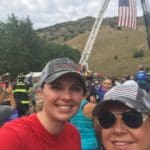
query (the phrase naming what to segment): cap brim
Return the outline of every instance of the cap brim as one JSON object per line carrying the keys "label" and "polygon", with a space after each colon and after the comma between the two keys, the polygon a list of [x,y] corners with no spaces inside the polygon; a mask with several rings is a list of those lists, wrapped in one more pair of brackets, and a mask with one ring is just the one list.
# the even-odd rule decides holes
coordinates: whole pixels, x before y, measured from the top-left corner
{"label": "cap brim", "polygon": [[49,76],[45,81],[46,83],[50,83],[54,81],[62,76],[66,74],[71,74],[77,77],[78,79],[83,80],[82,76],[78,73],[77,72],[69,71],[60,71],[62,72],[58,72],[53,75]]}
{"label": "cap brim", "polygon": [[133,101],[135,100],[127,99],[122,99],[116,100],[113,99],[109,100],[105,100],[101,102],[98,103],[95,108],[93,112],[94,117],[95,116],[98,116],[101,112],[105,111],[105,110],[114,106],[116,106],[116,104],[124,105],[125,106],[130,109],[133,109],[140,112],[148,112],[149,110],[145,107],[142,106],[144,105],[137,105],[137,102]]}
{"label": "cap brim", "polygon": [[131,108],[128,106],[123,102],[119,100],[104,100],[106,101],[99,102],[96,106],[93,111],[93,116],[94,116],[98,117],[101,112],[107,111],[107,109],[111,108],[115,106],[116,106],[116,104],[124,105],[125,106]]}

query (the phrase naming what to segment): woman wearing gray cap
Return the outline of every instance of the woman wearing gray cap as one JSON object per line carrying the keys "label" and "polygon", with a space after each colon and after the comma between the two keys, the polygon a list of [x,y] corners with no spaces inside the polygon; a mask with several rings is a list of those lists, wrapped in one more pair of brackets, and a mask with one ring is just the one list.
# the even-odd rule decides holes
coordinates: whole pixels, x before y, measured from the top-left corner
{"label": "woman wearing gray cap", "polygon": [[77,65],[73,61],[68,58],[60,58],[49,61],[43,69],[40,81],[41,90],[40,91],[40,96],[43,102],[43,107],[41,111],[36,114],[32,114],[32,115],[20,118],[5,124],[0,130],[0,149],[3,150],[81,150],[80,143],[80,138],[79,133],[75,127],[67,122],[77,111],[80,105],[82,98],[86,92],[86,87],[83,79],[79,73],[77,73]]}
{"label": "woman wearing gray cap", "polygon": [[150,96],[143,90],[138,87],[138,85],[126,85],[122,84],[117,86],[113,88],[105,94],[104,99],[103,101],[98,104],[95,108],[93,112],[93,114],[96,118],[98,124],[99,130],[99,136],[103,144],[104,149],[107,150],[150,150]]}

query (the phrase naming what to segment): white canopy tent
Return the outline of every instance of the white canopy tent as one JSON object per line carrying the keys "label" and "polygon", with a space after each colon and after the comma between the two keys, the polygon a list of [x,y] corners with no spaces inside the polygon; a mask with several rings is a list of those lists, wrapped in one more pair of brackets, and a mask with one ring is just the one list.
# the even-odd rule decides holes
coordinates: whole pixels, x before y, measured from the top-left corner
{"label": "white canopy tent", "polygon": [[40,77],[41,76],[41,72],[31,72],[25,75],[26,78],[31,77]]}

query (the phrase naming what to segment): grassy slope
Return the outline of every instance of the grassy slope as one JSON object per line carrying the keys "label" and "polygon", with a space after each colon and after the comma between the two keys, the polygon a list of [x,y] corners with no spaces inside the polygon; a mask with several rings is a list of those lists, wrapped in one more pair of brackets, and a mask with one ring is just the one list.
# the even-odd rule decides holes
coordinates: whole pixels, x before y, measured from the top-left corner
{"label": "grassy slope", "polygon": [[[145,56],[144,55],[143,61],[142,61],[145,67],[150,67],[150,52],[148,49],[147,45],[145,27],[143,26],[138,26],[136,30],[125,29],[121,30],[115,30],[107,26],[102,26],[100,30],[96,40],[91,54],[89,60],[89,65],[91,70],[100,72],[104,75],[111,76],[121,76],[132,75],[136,72],[136,67],[141,63],[141,59],[140,58],[136,59],[132,57],[133,54],[135,50],[143,48],[144,52]],[[89,33],[85,33],[85,34],[80,35],[71,40],[66,42],[66,44],[70,45],[71,47],[79,49],[82,52],[86,43]],[[116,55],[118,56],[118,60],[115,60],[114,57]]]}

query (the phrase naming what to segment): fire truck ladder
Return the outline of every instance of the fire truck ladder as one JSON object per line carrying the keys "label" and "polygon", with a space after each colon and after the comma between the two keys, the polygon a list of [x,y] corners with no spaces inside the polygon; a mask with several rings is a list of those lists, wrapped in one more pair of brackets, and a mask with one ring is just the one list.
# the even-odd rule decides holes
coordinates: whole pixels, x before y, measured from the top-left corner
{"label": "fire truck ladder", "polygon": [[107,8],[110,1],[111,0],[104,0],[100,10],[98,16],[95,21],[89,36],[86,44],[83,51],[80,59],[79,64],[84,65],[86,68],[86,70],[89,70],[88,61],[90,55],[95,41],[100,27],[103,20],[104,14]]}

